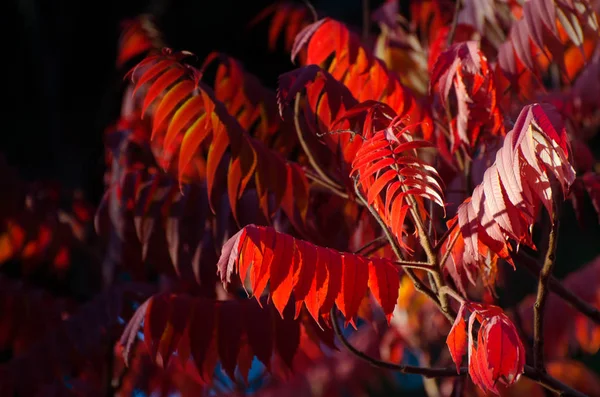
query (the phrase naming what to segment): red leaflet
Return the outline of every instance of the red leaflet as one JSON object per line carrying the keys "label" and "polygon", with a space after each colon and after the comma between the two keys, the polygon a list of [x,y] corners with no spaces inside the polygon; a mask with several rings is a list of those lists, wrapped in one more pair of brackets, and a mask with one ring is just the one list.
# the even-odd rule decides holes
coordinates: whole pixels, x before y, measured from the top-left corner
{"label": "red leaflet", "polygon": [[[432,71],[430,87],[430,91],[438,104],[437,117],[441,119],[447,119],[445,115],[450,115],[453,119],[445,121],[451,125],[450,146],[451,152],[455,152],[459,146],[464,146],[471,153],[478,145],[481,133],[485,132],[489,135],[504,135],[504,128],[502,116],[497,105],[496,90],[493,74],[488,65],[487,59],[478,48],[478,43],[473,41],[456,44],[439,56]],[[443,132],[438,130],[436,134],[443,135]]]}
{"label": "red leaflet", "polygon": [[357,175],[359,185],[366,194],[367,202],[377,210],[398,240],[402,243],[404,219],[410,206],[408,195],[418,198],[427,198],[444,208],[443,194],[437,170],[416,156],[416,149],[433,146],[425,141],[414,140],[408,131],[409,127],[404,125],[401,118],[387,105],[370,100],[351,109],[341,119],[349,119],[351,123],[363,126],[362,143],[352,163],[352,175]]}
{"label": "red leaflet", "polygon": [[453,360],[455,363],[457,368],[457,372],[460,373],[460,366],[462,361],[462,357],[467,353],[468,345],[467,339],[468,339],[466,324],[464,318],[465,306],[462,304],[454,323],[447,337],[446,343],[448,347]]}
{"label": "red leaflet", "polygon": [[[497,306],[468,302],[462,304],[454,324],[447,338],[447,345],[458,370],[461,364],[463,355],[468,351],[468,363],[469,373],[474,383],[484,391],[490,391],[498,395],[497,382],[509,386],[515,383],[523,372],[525,363],[525,350],[520,340],[516,329],[508,317],[503,313],[502,309]],[[473,339],[475,320],[480,324],[476,344]],[[467,312],[471,312],[468,316],[468,327],[464,317]]]}
{"label": "red leaflet", "polygon": [[271,228],[251,225],[245,227],[228,241],[224,246],[217,266],[222,282],[226,285],[230,282],[232,273],[238,273],[243,281],[246,277],[246,273],[250,267],[250,286],[257,301],[270,279],[270,296],[281,316],[293,291],[297,306],[303,303],[317,323],[320,316],[328,313],[334,302],[348,320],[352,321],[357,314],[359,305],[369,286],[389,320],[398,297],[399,279],[399,270],[391,263],[383,259],[363,257],[359,255],[338,252],[328,248],[320,247],[278,232]]}
{"label": "red leaflet", "polygon": [[[423,110],[418,107],[412,92],[401,84],[397,76],[388,70],[383,62],[375,57],[368,49],[361,44],[359,37],[348,29],[344,24],[329,18],[325,18],[307,27],[296,37],[295,48],[298,49],[307,42],[307,55],[306,64],[322,65],[336,79],[345,85],[359,102],[370,100],[380,101],[390,106],[401,116],[410,116],[414,123],[426,118]],[[334,53],[334,60],[325,65],[325,61]],[[431,127],[425,123],[422,127],[426,130]]]}
{"label": "red leaflet", "polygon": [[[565,198],[575,178],[575,172],[568,159],[568,144],[565,128],[555,108],[548,104],[535,104],[526,106],[518,117],[513,130],[507,134],[502,148],[497,152],[495,163],[485,171],[483,182],[474,189],[472,196],[459,206],[458,215],[449,222],[449,226],[458,218],[458,226],[447,241],[450,246],[457,238],[459,242],[454,245],[451,257],[457,270],[463,267],[478,266],[482,262],[494,261],[490,254],[496,255],[511,262],[507,238],[532,246],[530,230],[535,220],[538,209],[542,204],[550,212],[554,186],[550,182],[549,174],[556,178]],[[463,285],[461,279],[455,279],[458,285]]]}

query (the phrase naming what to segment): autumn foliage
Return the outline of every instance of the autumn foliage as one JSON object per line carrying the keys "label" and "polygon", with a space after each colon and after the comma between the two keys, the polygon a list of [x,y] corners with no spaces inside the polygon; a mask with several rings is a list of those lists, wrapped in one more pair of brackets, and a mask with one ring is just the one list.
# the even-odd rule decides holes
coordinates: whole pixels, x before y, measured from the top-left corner
{"label": "autumn foliage", "polygon": [[[166,41],[152,16],[146,14],[123,23],[116,65],[123,83],[121,114],[104,132],[105,193],[95,209],[78,191],[22,182],[8,164],[1,162],[0,235],[0,331],[0,396],[76,395],[310,395],[380,395],[408,391],[434,396],[599,394],[598,363],[589,358],[600,350],[600,273],[597,238],[600,215],[600,167],[598,161],[600,83],[599,2],[588,0],[424,0],[407,2],[387,1],[365,10],[364,26],[355,26],[319,12],[306,2],[276,2],[248,20],[248,29],[266,28],[265,48],[289,54],[289,70],[262,82],[242,60],[221,51],[195,55]],[[576,264],[571,252],[587,244],[562,231],[588,235],[590,255]],[[72,284],[79,285],[64,297],[52,291]]]}

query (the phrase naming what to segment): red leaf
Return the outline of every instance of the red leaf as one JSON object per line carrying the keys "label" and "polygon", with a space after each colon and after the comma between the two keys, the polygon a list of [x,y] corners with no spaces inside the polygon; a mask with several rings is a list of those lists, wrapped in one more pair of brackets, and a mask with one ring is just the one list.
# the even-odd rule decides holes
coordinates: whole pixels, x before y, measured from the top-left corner
{"label": "red leaf", "polygon": [[[499,307],[469,302],[465,302],[461,306],[459,313],[447,340],[448,347],[458,368],[468,344],[469,360],[469,373],[474,383],[485,392],[490,391],[495,394],[499,394],[497,387],[498,383],[508,386],[514,385],[524,371],[525,361],[525,350],[519,338],[516,328]],[[470,311],[468,331],[465,335],[465,322],[463,317],[465,311]],[[479,321],[480,326],[477,332],[477,345],[473,340],[474,322]]]}
{"label": "red leaf", "polygon": [[467,341],[467,332],[466,323],[464,319],[465,306],[461,305],[460,309],[457,315],[454,323],[447,337],[446,343],[448,347],[453,360],[456,365],[457,371],[460,374],[460,368],[464,354],[467,353],[468,344]]}
{"label": "red leaf", "polygon": [[[397,289],[393,287],[399,285],[399,273],[393,270],[394,265],[383,259],[364,258],[359,255],[337,252],[331,249],[316,246],[312,244],[277,232],[270,228],[248,225],[225,244],[219,261],[218,272],[225,283],[230,280],[231,268],[243,277],[248,268],[252,265],[250,283],[257,299],[270,279],[272,288],[271,297],[280,311],[293,292],[298,306],[303,302],[315,320],[331,308],[334,301],[348,319],[356,315],[358,308],[370,284],[376,288],[375,294],[387,317],[392,315]],[[247,253],[254,252],[262,256],[262,260]]]}

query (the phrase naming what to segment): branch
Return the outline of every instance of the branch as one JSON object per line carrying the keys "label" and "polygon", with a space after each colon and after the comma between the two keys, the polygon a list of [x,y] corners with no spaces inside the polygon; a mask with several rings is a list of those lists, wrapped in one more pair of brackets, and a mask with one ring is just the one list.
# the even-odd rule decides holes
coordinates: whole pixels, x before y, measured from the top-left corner
{"label": "branch", "polygon": [[461,304],[465,302],[465,300],[458,292],[447,286],[440,287],[439,294],[448,295],[452,297],[456,300],[461,303]]}
{"label": "branch", "polygon": [[570,397],[588,397],[584,394],[572,388],[558,380],[549,375],[545,372],[540,371],[530,366],[526,365],[524,371],[523,375],[539,384],[545,388],[561,396]]}
{"label": "branch", "polygon": [[436,265],[432,265],[428,262],[416,261],[400,261],[396,260],[398,261],[394,261],[394,264],[401,266],[404,268],[410,268],[423,270],[427,271],[431,273],[436,273],[437,271],[437,267]]}
{"label": "branch", "polygon": [[[558,280],[551,275],[548,286],[550,290],[572,307],[596,323],[600,325],[600,311],[595,307],[583,300],[566,287]],[[536,260],[523,251],[519,251],[519,264],[521,264],[535,277],[539,277],[541,269]]]}
{"label": "branch", "polygon": [[534,367],[540,370],[544,371],[544,341],[543,334],[544,310],[548,294],[548,285],[552,270],[555,260],[558,237],[559,219],[557,200],[553,200],[552,209],[552,223],[548,241],[548,245],[542,269],[540,273],[539,278],[536,301],[534,305],[534,338],[533,361]]}
{"label": "branch", "polygon": [[376,367],[384,369],[396,371],[407,374],[414,374],[421,375],[428,378],[439,377],[453,377],[465,375],[467,372],[467,368],[460,368],[460,372],[457,372],[455,368],[439,368],[421,367],[409,365],[402,365],[384,361],[372,357],[365,353],[360,351],[353,346],[343,334],[339,325],[336,308],[335,305],[330,312],[331,322],[336,336],[342,344],[350,353]]}
{"label": "branch", "polygon": [[300,124],[299,116],[300,112],[300,104],[301,94],[297,93],[295,98],[294,109],[294,123],[298,139],[304,151],[308,158],[309,162],[323,181],[338,190],[342,192],[343,188],[330,178],[327,175],[317,162],[309,148],[304,138]]}

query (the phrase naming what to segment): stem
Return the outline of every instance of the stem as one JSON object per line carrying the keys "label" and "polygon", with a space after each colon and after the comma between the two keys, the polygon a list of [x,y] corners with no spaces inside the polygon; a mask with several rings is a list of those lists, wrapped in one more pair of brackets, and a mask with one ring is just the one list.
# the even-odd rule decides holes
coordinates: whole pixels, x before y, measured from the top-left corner
{"label": "stem", "polygon": [[548,285],[555,259],[558,236],[559,220],[558,210],[556,200],[553,200],[552,211],[552,224],[549,236],[548,246],[545,257],[542,269],[539,276],[537,295],[536,301],[534,307],[534,340],[533,359],[534,367],[544,372],[544,340],[543,336],[544,308],[547,300],[548,292]]}
{"label": "stem", "polygon": [[300,124],[299,116],[300,112],[300,104],[301,94],[297,93],[295,98],[294,109],[294,123],[298,139],[304,151],[308,158],[310,164],[315,170],[322,180],[339,191],[343,191],[343,188],[330,178],[327,175],[317,162],[309,148],[304,138]]}
{"label": "stem", "polygon": [[376,367],[396,371],[407,374],[414,374],[421,375],[428,378],[439,377],[454,377],[463,375],[467,373],[467,368],[461,368],[458,374],[455,368],[437,368],[423,367],[408,365],[402,365],[379,360],[365,353],[360,351],[353,346],[343,334],[339,325],[335,306],[330,310],[331,322],[336,336],[342,344],[350,353]]}
{"label": "stem", "polygon": [[455,6],[453,18],[450,30],[448,34],[447,41],[447,47],[451,47],[455,35],[458,22],[458,16],[460,9],[461,0],[456,0],[455,2]]}
{"label": "stem", "polygon": [[[600,311],[596,308],[583,300],[566,287],[558,280],[551,276],[548,284],[550,291],[554,293],[572,307],[596,323],[600,325]],[[519,263],[523,265],[530,273],[536,277],[539,277],[541,268],[537,263],[535,259],[521,251],[519,257]]]}

